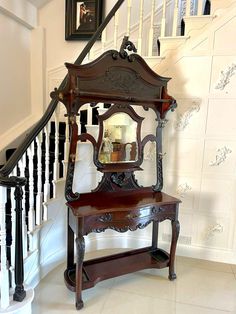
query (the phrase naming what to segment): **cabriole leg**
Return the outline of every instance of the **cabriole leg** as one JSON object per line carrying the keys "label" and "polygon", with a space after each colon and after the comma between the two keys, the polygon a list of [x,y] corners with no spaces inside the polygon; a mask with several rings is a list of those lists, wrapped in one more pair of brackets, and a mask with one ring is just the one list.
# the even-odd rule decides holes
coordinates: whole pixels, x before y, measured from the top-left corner
{"label": "cabriole leg", "polygon": [[152,250],[156,250],[157,249],[158,241],[158,234],[159,222],[157,221],[153,221],[152,237]]}
{"label": "cabriole leg", "polygon": [[85,243],[84,238],[81,233],[78,233],[76,240],[76,250],[77,248],[76,257],[76,309],[79,310],[83,308],[82,293],[82,279],[83,281],[82,274],[83,263],[84,257],[85,247]]}
{"label": "cabriole leg", "polygon": [[169,273],[169,280],[175,280],[176,278],[177,277],[175,272],[174,269],[175,256],[177,243],[178,238],[180,229],[180,225],[178,220],[176,220],[171,222],[172,224],[172,237],[170,253]]}
{"label": "cabriole leg", "polygon": [[71,209],[68,209],[68,216],[67,237],[67,270],[73,269],[74,267],[74,233],[69,224],[69,210]]}

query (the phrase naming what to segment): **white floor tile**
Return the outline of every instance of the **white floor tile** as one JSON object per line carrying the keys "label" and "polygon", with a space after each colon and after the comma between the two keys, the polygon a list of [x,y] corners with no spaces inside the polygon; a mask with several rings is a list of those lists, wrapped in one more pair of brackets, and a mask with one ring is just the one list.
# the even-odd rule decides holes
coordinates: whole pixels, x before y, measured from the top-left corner
{"label": "white floor tile", "polygon": [[127,292],[145,296],[150,297],[158,297],[164,299],[175,301],[175,289],[176,281],[169,281],[168,279],[167,270],[145,270],[131,274],[125,276],[117,277],[113,288],[114,289]]}
{"label": "white floor tile", "polygon": [[[35,290],[35,297],[32,308],[32,314],[68,314],[72,313],[95,314],[119,314],[123,313],[136,314],[215,314],[236,313],[236,268],[231,265],[178,257],[176,262],[177,274],[177,280],[173,282],[168,281],[168,268],[160,270],[156,269],[150,269],[119,277],[104,281],[98,284],[93,288],[83,291],[84,308],[79,313],[75,308],[75,295],[67,289],[64,283],[63,273],[67,265],[63,264],[55,269],[43,279]],[[115,253],[107,250],[87,254],[88,259]]]}
{"label": "white floor tile", "polygon": [[210,308],[214,309],[230,311],[236,311],[236,281],[233,273],[228,273],[212,271],[191,267],[186,265],[182,265],[182,267],[178,267],[178,278],[176,282],[176,301],[182,303],[201,306]]}
{"label": "white floor tile", "polygon": [[[197,268],[215,271],[223,272],[232,273],[232,268],[230,264],[221,263],[198,259],[190,258],[185,257],[177,256],[176,260],[176,264],[178,268],[178,265],[187,265]],[[236,272],[236,267],[235,270]]]}
{"label": "white floor tile", "polygon": [[[134,314],[175,314],[175,302],[170,301],[161,299],[143,296],[116,290],[112,289],[108,296],[101,314],[121,314],[125,313]],[[156,289],[156,295],[158,295],[158,291]]]}
{"label": "white floor tile", "polygon": [[227,314],[231,313],[227,311],[223,311],[214,309],[205,308],[191,305],[176,303],[176,314]]}

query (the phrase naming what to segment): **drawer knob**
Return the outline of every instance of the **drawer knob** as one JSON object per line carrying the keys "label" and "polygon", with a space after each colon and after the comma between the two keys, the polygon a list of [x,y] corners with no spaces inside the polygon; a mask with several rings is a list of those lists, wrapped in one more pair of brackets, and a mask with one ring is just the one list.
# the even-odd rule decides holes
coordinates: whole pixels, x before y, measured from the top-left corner
{"label": "drawer knob", "polygon": [[107,213],[103,215],[98,218],[98,220],[101,222],[105,222],[103,223],[107,222],[111,222],[113,217],[112,218],[112,214],[111,213]]}
{"label": "drawer knob", "polygon": [[142,214],[140,213],[131,213],[126,216],[128,219],[133,219],[141,217]]}
{"label": "drawer knob", "polygon": [[165,211],[165,209],[161,207],[156,208],[155,206],[153,207],[152,208],[152,212],[153,214],[157,214]]}

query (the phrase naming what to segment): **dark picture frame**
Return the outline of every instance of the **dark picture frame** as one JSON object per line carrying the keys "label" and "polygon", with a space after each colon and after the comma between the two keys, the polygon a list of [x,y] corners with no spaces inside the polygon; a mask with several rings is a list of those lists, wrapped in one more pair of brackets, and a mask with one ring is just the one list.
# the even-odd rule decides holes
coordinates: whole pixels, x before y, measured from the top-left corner
{"label": "dark picture frame", "polygon": [[102,22],[103,14],[103,0],[87,0],[83,1],[75,0],[66,0],[65,17],[65,40],[85,40],[90,39],[97,29]]}

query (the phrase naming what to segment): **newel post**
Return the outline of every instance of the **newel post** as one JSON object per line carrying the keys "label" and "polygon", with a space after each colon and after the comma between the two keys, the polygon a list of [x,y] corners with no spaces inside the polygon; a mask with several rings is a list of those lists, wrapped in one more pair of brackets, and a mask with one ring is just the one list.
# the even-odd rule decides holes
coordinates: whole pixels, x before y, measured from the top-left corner
{"label": "newel post", "polygon": [[16,235],[15,244],[15,291],[13,296],[13,300],[20,302],[23,301],[26,295],[26,291],[24,289],[24,273],[23,254],[23,250],[22,227],[22,209],[23,211],[22,205],[23,193],[22,186],[26,185],[26,180],[23,178],[15,177],[15,184],[16,182],[14,195],[16,202],[16,209],[15,207],[16,215],[16,224],[15,237]]}

